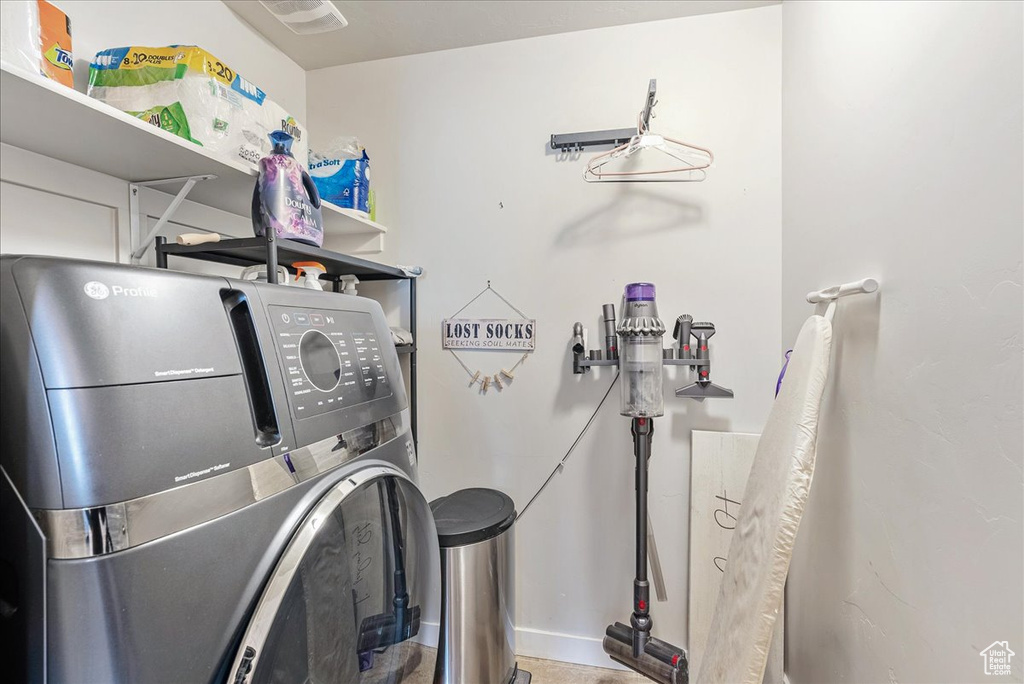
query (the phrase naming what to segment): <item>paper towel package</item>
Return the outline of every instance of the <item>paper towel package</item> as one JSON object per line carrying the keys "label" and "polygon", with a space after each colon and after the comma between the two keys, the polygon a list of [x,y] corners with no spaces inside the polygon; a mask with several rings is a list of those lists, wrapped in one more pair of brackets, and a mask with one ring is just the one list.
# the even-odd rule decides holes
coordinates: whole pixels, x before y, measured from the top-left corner
{"label": "paper towel package", "polygon": [[206,148],[223,158],[236,160],[255,170],[260,159],[270,152],[269,133],[282,129],[294,138],[293,151],[296,158],[305,161],[307,154],[308,137],[305,128],[256,86],[211,54],[196,46],[173,46],[157,48],[132,46],[105,50],[97,54],[90,68],[89,95],[114,107]]}
{"label": "paper towel package", "polygon": [[40,28],[40,48],[42,52],[42,58],[40,62],[41,72],[46,77],[61,83],[69,87],[73,87],[73,63],[71,29],[71,23],[67,15],[58,8],[45,0],[37,0]]}
{"label": "paper towel package", "polygon": [[44,0],[4,0],[0,5],[0,58],[7,67],[13,67],[28,73],[38,74],[59,82],[69,87],[73,86],[73,63],[71,37],[71,23],[67,15],[54,5]]}

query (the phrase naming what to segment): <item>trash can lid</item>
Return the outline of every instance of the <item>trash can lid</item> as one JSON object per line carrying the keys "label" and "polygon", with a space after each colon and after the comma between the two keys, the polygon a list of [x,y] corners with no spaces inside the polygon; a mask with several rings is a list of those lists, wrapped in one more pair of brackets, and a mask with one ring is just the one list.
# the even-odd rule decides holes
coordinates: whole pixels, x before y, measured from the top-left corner
{"label": "trash can lid", "polygon": [[515,505],[511,498],[502,492],[493,489],[481,488],[470,488],[461,490],[435,500],[429,504],[435,520],[440,548],[447,548],[470,545],[498,536],[513,525],[516,517]]}

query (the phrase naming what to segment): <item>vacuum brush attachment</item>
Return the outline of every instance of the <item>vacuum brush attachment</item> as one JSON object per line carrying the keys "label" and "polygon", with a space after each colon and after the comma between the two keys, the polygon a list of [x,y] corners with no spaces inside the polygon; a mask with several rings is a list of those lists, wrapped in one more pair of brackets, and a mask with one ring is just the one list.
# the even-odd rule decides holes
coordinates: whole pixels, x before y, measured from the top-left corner
{"label": "vacuum brush attachment", "polygon": [[634,656],[633,642],[634,638],[634,629],[617,621],[608,627],[603,642],[603,649],[612,659],[652,680],[661,684],[688,684],[688,663],[684,651],[668,643],[649,636],[639,656]]}

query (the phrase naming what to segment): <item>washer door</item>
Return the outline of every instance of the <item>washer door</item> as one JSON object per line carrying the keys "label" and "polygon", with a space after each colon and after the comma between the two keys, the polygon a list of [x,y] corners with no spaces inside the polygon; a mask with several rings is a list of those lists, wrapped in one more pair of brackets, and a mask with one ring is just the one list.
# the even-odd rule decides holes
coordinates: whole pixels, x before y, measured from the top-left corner
{"label": "washer door", "polygon": [[431,512],[421,493],[406,476],[393,468],[370,467],[333,486],[303,520],[273,572],[242,641],[229,675],[229,684],[345,684],[383,682],[398,684],[416,671],[432,673],[437,652],[414,642],[429,593],[439,580],[437,544]]}

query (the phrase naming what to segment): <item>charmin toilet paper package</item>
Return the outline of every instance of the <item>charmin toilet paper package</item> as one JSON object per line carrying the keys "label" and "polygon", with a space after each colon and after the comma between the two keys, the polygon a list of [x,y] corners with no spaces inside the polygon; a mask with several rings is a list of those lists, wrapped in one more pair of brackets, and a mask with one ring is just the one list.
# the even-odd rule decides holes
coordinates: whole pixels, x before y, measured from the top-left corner
{"label": "charmin toilet paper package", "polygon": [[261,90],[211,54],[195,46],[175,46],[155,48],[133,46],[104,50],[98,54],[90,67],[89,95],[114,107],[206,148],[223,158],[238,160],[255,170],[261,158],[270,152],[269,133],[275,130],[283,130],[294,138],[293,151],[297,159],[306,160],[308,143],[306,129]]}

